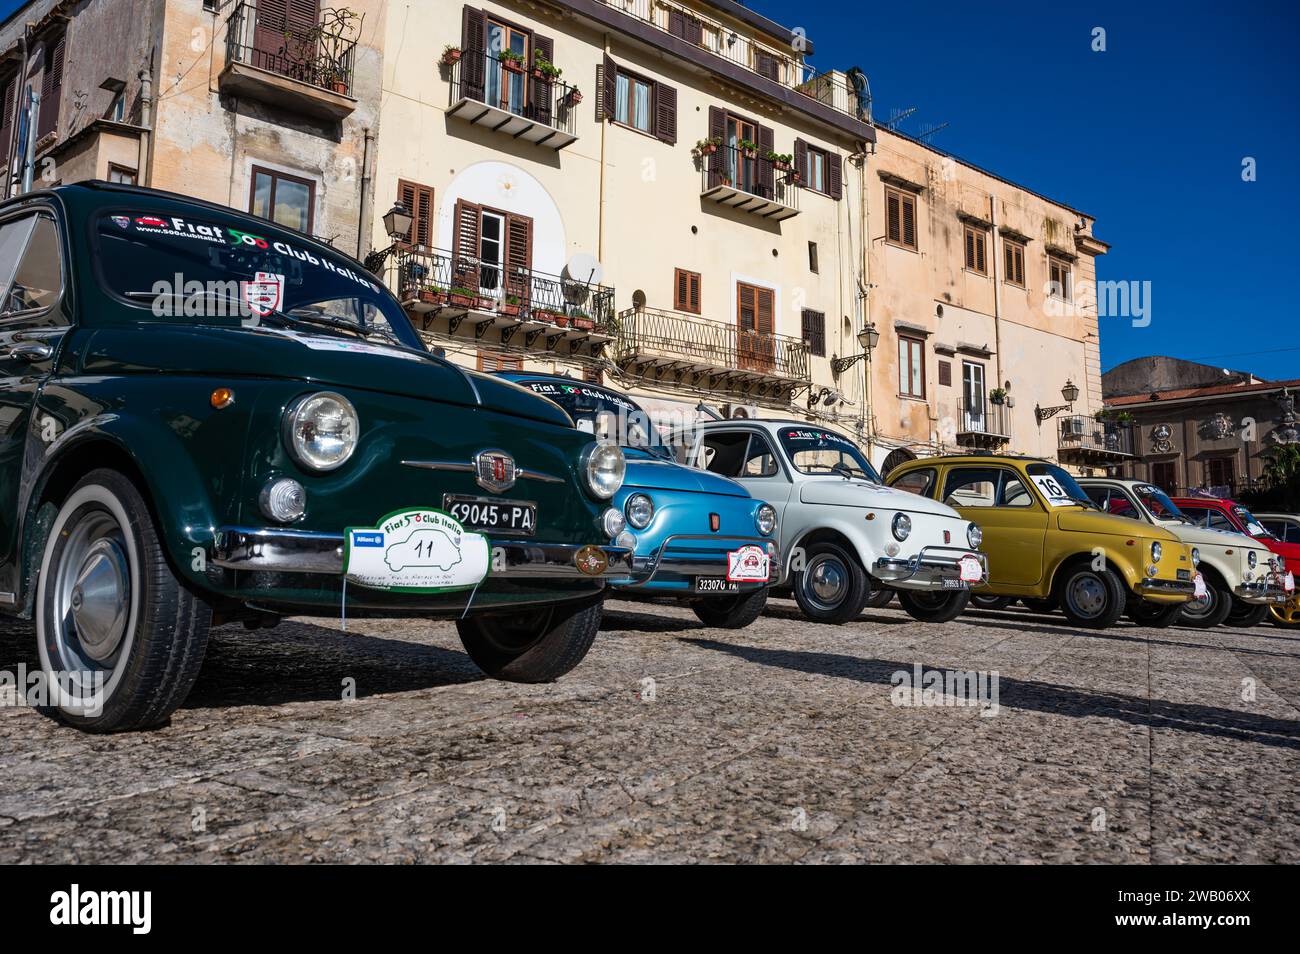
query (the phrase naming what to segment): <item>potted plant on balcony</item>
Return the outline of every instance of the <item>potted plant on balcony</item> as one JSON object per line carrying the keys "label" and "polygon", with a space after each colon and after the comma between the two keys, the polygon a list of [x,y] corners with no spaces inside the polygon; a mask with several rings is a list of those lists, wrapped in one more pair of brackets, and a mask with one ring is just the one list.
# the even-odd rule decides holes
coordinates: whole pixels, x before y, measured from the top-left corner
{"label": "potted plant on balcony", "polygon": [[520,312],[521,304],[520,298],[516,295],[511,294],[504,297],[498,304],[498,309],[501,314],[513,317],[518,317]]}
{"label": "potted plant on balcony", "polygon": [[457,286],[450,289],[448,295],[450,303],[458,307],[467,308],[472,306],[476,303],[477,297],[476,293],[464,287]]}
{"label": "potted plant on balcony", "polygon": [[792,169],[793,157],[789,154],[781,154],[774,151],[768,151],[764,157],[770,161],[776,170],[784,172],[788,172]]}
{"label": "potted plant on balcony", "polygon": [[539,79],[545,79],[553,82],[559,79],[562,75],[563,70],[552,63],[542,54],[539,52],[535,55],[534,62],[533,75]]}
{"label": "potted plant on balcony", "polygon": [[591,331],[594,327],[594,322],[588,313],[581,309],[577,309],[571,313],[571,319],[574,327],[579,329]]}
{"label": "potted plant on balcony", "polygon": [[738,149],[746,159],[753,159],[757,158],[759,148],[758,144],[748,140],[740,140],[737,144]]}
{"label": "potted plant on balcony", "polygon": [[989,402],[994,405],[1002,405],[1006,402],[1007,393],[1006,389],[998,387],[991,390],[988,395]]}
{"label": "potted plant on balcony", "polygon": [[504,49],[499,52],[497,57],[502,66],[509,71],[518,73],[524,70],[522,55],[512,50]]}
{"label": "potted plant on balcony", "polygon": [[445,67],[449,67],[459,61],[462,55],[462,50],[457,46],[449,44],[444,47],[439,63]]}
{"label": "potted plant on balcony", "polygon": [[568,316],[550,309],[537,309],[532,312],[532,317],[536,320],[555,325],[557,327],[564,328],[568,326],[569,321]]}
{"label": "potted plant on balcony", "polygon": [[721,145],[722,141],[721,137],[713,137],[711,138],[698,140],[693,148],[692,153],[694,158],[698,159],[705,156],[714,154]]}
{"label": "potted plant on balcony", "polygon": [[446,290],[436,285],[424,287],[419,290],[419,299],[422,303],[429,304],[440,305],[445,303],[447,299],[447,294]]}

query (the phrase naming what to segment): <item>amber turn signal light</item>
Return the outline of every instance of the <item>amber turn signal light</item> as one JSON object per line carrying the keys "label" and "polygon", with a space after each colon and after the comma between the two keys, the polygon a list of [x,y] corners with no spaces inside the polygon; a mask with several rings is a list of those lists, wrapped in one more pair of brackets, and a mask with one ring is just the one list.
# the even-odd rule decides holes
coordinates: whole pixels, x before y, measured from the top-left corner
{"label": "amber turn signal light", "polygon": [[210,398],[210,403],[213,408],[218,409],[224,409],[234,403],[234,393],[232,389],[225,387],[219,387],[212,391]]}

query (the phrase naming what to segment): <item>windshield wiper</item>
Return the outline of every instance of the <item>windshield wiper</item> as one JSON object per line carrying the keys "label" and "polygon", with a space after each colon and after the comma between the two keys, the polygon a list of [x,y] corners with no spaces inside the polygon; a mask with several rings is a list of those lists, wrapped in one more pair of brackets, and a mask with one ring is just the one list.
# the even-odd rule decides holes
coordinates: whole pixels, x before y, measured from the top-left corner
{"label": "windshield wiper", "polygon": [[[321,315],[308,316],[291,314],[272,308],[264,316],[254,312],[252,317],[261,319],[272,317],[287,325],[307,325],[335,329],[355,336],[368,337],[376,336],[391,343],[407,348],[394,334],[377,327],[368,327],[349,321]],[[125,297],[134,300],[154,300],[164,297],[173,297],[178,299],[183,307],[191,301],[201,299],[233,306],[238,310],[232,315],[206,317],[222,317],[241,318],[250,317],[242,313],[248,306],[243,300],[211,292],[197,292],[183,297],[177,296],[160,295],[152,291],[133,290],[123,293]]]}

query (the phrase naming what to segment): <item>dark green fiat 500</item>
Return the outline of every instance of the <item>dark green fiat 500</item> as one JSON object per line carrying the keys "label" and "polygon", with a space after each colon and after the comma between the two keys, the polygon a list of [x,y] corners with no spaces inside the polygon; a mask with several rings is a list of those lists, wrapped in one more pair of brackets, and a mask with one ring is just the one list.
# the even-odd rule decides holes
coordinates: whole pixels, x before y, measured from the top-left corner
{"label": "dark green fiat 500", "polygon": [[209,204],[130,187],[93,183],[33,193],[0,208],[0,608],[35,620],[42,674],[36,703],[84,730],[113,731],[158,725],[184,700],[200,668],[211,624],[243,619],[249,626],[272,625],[282,614],[454,617],[468,654],[489,675],[519,681],[551,681],[581,662],[598,628],[604,579],[628,573],[628,551],[602,544],[608,501],[621,486],[625,461],[616,445],[592,442],[555,404],[496,378],[470,373],[428,353],[394,298],[353,260],[298,233]]}

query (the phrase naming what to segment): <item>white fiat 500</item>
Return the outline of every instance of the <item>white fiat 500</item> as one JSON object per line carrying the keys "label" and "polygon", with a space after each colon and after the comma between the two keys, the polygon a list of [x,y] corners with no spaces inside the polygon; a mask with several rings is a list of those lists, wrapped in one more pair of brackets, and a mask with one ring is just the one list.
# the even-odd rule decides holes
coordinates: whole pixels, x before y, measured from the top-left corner
{"label": "white fiat 500", "polygon": [[979,550],[981,529],[942,503],[884,486],[876,470],[853,441],[830,429],[797,421],[729,420],[704,423],[676,440],[678,460],[740,481],[753,495],[769,502],[778,511],[780,546],[785,561],[777,587],[789,587],[805,616],[818,622],[841,623],[857,617],[875,588],[896,589],[903,607],[916,620],[944,623],[960,614],[970,598],[970,588],[987,580],[987,560]]}

